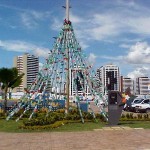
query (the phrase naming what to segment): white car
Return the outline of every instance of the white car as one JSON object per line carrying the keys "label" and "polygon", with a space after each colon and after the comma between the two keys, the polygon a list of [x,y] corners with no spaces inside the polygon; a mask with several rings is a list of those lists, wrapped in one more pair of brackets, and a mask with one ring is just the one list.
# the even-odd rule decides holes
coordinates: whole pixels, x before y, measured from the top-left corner
{"label": "white car", "polygon": [[136,103],[135,106],[135,112],[142,112],[149,113],[150,111],[150,99],[145,99],[139,103]]}
{"label": "white car", "polygon": [[132,103],[131,104],[131,105],[136,104],[139,100],[143,100],[145,99],[137,98],[135,99],[134,99]]}
{"label": "white car", "polygon": [[127,111],[128,110],[132,112],[136,111],[135,110],[136,105],[142,102],[144,99],[140,98],[136,98],[130,103],[132,104],[129,103],[127,107]]}

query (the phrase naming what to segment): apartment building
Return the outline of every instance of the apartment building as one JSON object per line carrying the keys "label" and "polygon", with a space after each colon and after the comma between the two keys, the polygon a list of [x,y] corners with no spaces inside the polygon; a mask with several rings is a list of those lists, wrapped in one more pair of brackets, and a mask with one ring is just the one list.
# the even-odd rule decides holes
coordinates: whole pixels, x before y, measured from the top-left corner
{"label": "apartment building", "polygon": [[27,53],[23,54],[25,55],[20,56],[16,56],[14,59],[14,61],[13,66],[17,68],[19,71],[19,73],[23,73],[22,72],[26,74],[23,76],[23,80],[21,85],[13,90],[13,92],[24,92],[24,88],[25,88],[29,87],[32,83],[33,81],[36,77],[39,71],[39,58],[33,55],[31,55]]}
{"label": "apartment building", "polygon": [[149,88],[150,82],[150,78],[148,77],[140,77],[136,78],[136,90],[135,91],[136,95],[146,95],[150,94],[150,89]]}
{"label": "apartment building", "polygon": [[115,90],[120,91],[120,74],[119,67],[115,65],[111,64],[107,64],[109,65],[102,66],[98,69],[97,70],[97,76],[98,80],[100,80],[102,84],[101,87],[101,92],[107,93],[107,90]]}
{"label": "apartment building", "polygon": [[121,92],[125,92],[127,88],[130,88],[130,93],[133,94],[134,94],[134,79],[133,79],[126,77],[121,76],[121,82],[120,89],[121,87]]}

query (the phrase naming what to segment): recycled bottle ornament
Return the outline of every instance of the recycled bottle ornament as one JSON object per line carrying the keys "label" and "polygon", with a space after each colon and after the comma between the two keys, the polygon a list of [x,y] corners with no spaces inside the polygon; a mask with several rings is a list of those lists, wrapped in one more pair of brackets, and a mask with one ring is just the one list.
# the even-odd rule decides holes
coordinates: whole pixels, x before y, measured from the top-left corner
{"label": "recycled bottle ornament", "polygon": [[[24,105],[23,102],[27,105],[25,106],[32,105],[33,100],[34,101],[35,101],[35,105],[39,106],[40,104],[42,105],[41,101],[43,100],[43,106],[48,105],[49,111],[51,111],[51,102],[45,103],[44,102],[45,101],[50,101],[48,100],[54,101],[58,100],[59,97],[60,100],[60,95],[67,102],[66,91],[67,84],[66,80],[68,76],[68,70],[72,79],[70,79],[72,87],[73,92],[75,92],[70,96],[73,96],[76,100],[79,108],[80,108],[80,99],[81,95],[86,96],[88,92],[92,95],[98,95],[96,99],[92,99],[94,100],[98,103],[101,99],[105,99],[104,94],[100,94],[96,91],[98,88],[97,84],[94,79],[95,77],[95,73],[92,69],[92,65],[88,65],[86,56],[82,51],[81,47],[76,38],[74,32],[73,27],[71,21],[65,19],[64,22],[63,26],[57,37],[54,42],[53,47],[48,54],[48,58],[46,58],[46,62],[38,73],[36,79],[37,83],[36,85],[35,81],[30,85],[29,89],[27,89],[22,102],[21,101],[21,105]],[[81,118],[83,119],[81,111],[81,109],[79,109]],[[47,91],[49,91],[49,95],[45,96]],[[36,112],[36,108],[33,113],[30,118],[32,118],[32,115]],[[105,114],[104,110],[99,110],[104,114]],[[9,114],[8,118],[11,118],[11,114]],[[15,111],[15,108],[12,112],[12,115]],[[64,92],[64,95],[60,94]],[[78,72],[80,69],[81,73]],[[21,108],[19,107],[17,111]],[[32,100],[31,98],[34,96]],[[95,89],[92,88],[95,87]],[[28,102],[27,101],[28,98]]]}

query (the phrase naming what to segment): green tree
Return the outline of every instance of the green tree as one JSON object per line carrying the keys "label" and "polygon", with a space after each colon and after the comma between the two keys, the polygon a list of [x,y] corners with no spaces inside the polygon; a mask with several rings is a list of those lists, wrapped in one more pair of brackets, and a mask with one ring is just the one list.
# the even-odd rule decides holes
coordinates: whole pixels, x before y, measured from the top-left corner
{"label": "green tree", "polygon": [[4,111],[6,114],[7,100],[7,93],[9,89],[12,89],[19,86],[22,82],[22,78],[24,75],[24,73],[19,74],[18,69],[14,67],[12,68],[0,68],[0,81],[2,84],[2,89],[4,93]]}

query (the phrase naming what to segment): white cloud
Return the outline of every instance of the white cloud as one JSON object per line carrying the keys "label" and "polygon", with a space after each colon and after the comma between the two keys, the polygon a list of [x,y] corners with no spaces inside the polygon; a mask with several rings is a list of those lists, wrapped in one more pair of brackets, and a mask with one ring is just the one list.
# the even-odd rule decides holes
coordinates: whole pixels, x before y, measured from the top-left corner
{"label": "white cloud", "polygon": [[100,55],[102,56],[97,56],[97,57],[110,60],[117,61],[121,61],[123,58],[123,56],[115,56],[117,57],[110,56],[106,55],[108,56],[104,55]]}
{"label": "white cloud", "polygon": [[88,29],[86,33],[93,39],[96,40],[103,40],[108,38],[106,37],[112,37],[118,35],[119,31],[119,25],[114,17],[111,16],[113,15],[107,14],[94,14],[94,16],[89,20],[89,24],[91,24],[91,25]]}
{"label": "white cloud", "polygon": [[134,79],[138,77],[146,77],[150,75],[149,71],[150,73],[150,68],[146,67],[139,67],[141,68],[137,68],[133,71],[129,73],[128,74],[127,76]]}
{"label": "white cloud", "polygon": [[131,8],[136,7],[137,7],[137,6],[134,0],[128,0],[130,1],[122,0],[117,0],[117,4],[122,6],[129,7],[133,7]]}
{"label": "white cloud", "polygon": [[84,21],[83,18],[80,17],[76,15],[75,16],[72,12],[70,15],[70,19],[73,24],[79,24],[83,22]]}
{"label": "white cloud", "polygon": [[150,23],[150,16],[146,16],[143,13],[139,15],[139,13],[132,15],[130,11],[125,14],[127,12],[120,12],[118,15],[118,11],[114,12],[107,14],[108,13],[99,14],[95,14],[91,20],[91,24],[88,28],[86,25],[85,30],[81,30],[82,33],[85,34],[85,38],[87,35],[92,38],[90,39],[97,40],[107,40],[116,37],[120,36],[125,33],[132,33],[137,34],[141,36],[145,36],[150,35],[150,27],[149,29]]}
{"label": "white cloud", "polygon": [[36,55],[38,56],[45,57],[46,57],[49,51],[49,49],[47,48],[41,47],[27,42],[21,41],[4,41],[0,40],[0,47],[5,50],[9,51],[22,52],[31,52]]}
{"label": "white cloud", "polygon": [[89,61],[90,65],[93,65],[96,61],[97,56],[95,54],[91,53],[90,52],[88,59],[88,63]]}
{"label": "white cloud", "polygon": [[124,48],[130,48],[132,46],[128,44],[120,44],[119,47]]}
{"label": "white cloud", "polygon": [[109,37],[112,37],[118,35],[118,26],[116,21],[108,14],[92,14],[92,16],[88,16],[88,20],[87,18],[82,18],[78,16],[72,15],[71,20],[75,26],[75,31],[77,35],[77,36],[80,40],[84,39],[84,40],[89,42],[89,40],[106,40],[108,36]]}
{"label": "white cloud", "polygon": [[150,63],[150,44],[149,46],[147,42],[138,42],[134,45],[130,47],[132,48],[130,48],[128,53],[126,57],[125,56],[125,60],[129,63],[136,64],[145,64]]}
{"label": "white cloud", "polygon": [[51,30],[59,31],[60,30],[62,26],[62,22],[59,20],[61,19],[53,18],[53,22],[50,27],[53,29]]}
{"label": "white cloud", "polygon": [[137,17],[133,18],[134,17],[128,18],[128,21],[126,22],[127,28],[128,26],[131,33],[133,32],[134,33],[145,35],[145,36],[150,35],[150,27],[149,29],[150,23],[150,16],[141,16]]}
{"label": "white cloud", "polygon": [[37,26],[39,22],[40,21],[45,19],[50,18],[51,12],[49,11],[41,11],[41,12],[33,10],[27,9],[25,9],[17,7],[10,5],[6,5],[0,4],[0,7],[8,8],[10,10],[14,10],[18,12],[19,12],[21,19],[21,21],[24,27],[25,25],[26,27],[31,29],[32,28],[37,27]]}
{"label": "white cloud", "polygon": [[150,27],[149,29],[150,23],[150,10],[143,6],[140,6],[134,1],[127,2],[120,0],[115,4],[111,4],[119,7],[110,8],[109,11],[102,11],[99,13],[92,13],[91,10],[89,14],[88,12],[87,15],[83,17],[72,14],[72,18],[71,16],[70,18],[74,25],[75,23],[75,28],[77,35],[80,39],[93,40],[103,41],[116,40],[115,38],[121,40],[120,36],[131,33],[132,34],[136,34],[142,37],[142,36],[146,36],[150,35]]}
{"label": "white cloud", "polygon": [[[98,11],[89,10],[85,11],[86,16],[82,17],[79,15],[81,14],[75,15],[71,12],[70,15],[70,19],[73,23],[75,26],[77,31],[76,33],[80,40],[85,39],[89,42],[88,40],[95,40],[104,41],[115,40],[116,37],[120,36],[125,33],[133,33],[142,35],[146,36],[150,35],[150,9],[145,6],[139,5],[136,1],[132,0],[128,0],[127,2],[124,0],[115,0],[115,2],[105,2],[105,4],[106,8],[107,8],[107,4],[111,5],[113,7],[108,9],[104,9],[98,12]],[[37,27],[40,21],[44,19],[51,16],[53,23],[51,24],[52,29],[56,30],[60,29],[60,28],[62,24],[60,17],[59,19],[55,16],[52,17],[50,12],[42,12],[31,10],[22,9],[17,7],[11,6],[0,5],[0,6],[8,8],[19,11],[21,15],[22,24],[29,28]],[[95,6],[95,10],[97,10],[99,6]],[[100,4],[98,1],[98,5]]]}
{"label": "white cloud", "polygon": [[21,20],[24,26],[26,26],[28,28],[33,28],[38,26],[39,22],[40,21],[41,21],[50,16],[51,13],[47,11],[48,12],[39,12],[31,10],[30,11],[26,12],[28,11],[23,11],[25,12],[21,13]]}
{"label": "white cloud", "polygon": [[27,13],[23,13],[22,15],[21,13],[21,17],[23,25],[27,27],[28,28],[32,28],[38,25],[36,21],[28,14]]}
{"label": "white cloud", "polygon": [[[133,78],[141,77],[146,76],[150,76],[150,66],[149,68],[150,60],[150,45],[146,42],[137,42],[137,43],[131,46],[130,47],[127,53],[127,55],[122,55],[114,57],[110,56],[99,56],[100,58],[107,59],[112,61],[116,61],[116,65],[118,62],[118,66],[119,66],[123,65],[124,67],[122,68],[130,68],[130,71],[132,67],[133,69],[133,71],[129,72],[127,75],[128,77]],[[138,64],[138,68],[137,66]],[[128,48],[128,45],[127,46]]]}
{"label": "white cloud", "polygon": [[79,43],[82,49],[83,50],[89,47],[89,45],[87,43],[82,40],[79,42]]}
{"label": "white cloud", "polygon": [[39,63],[39,70],[41,70],[44,64],[43,63]]}
{"label": "white cloud", "polygon": [[41,57],[42,56],[46,58],[48,55],[49,49],[47,48],[34,46],[36,47],[33,49],[33,53],[36,55],[37,55]]}
{"label": "white cloud", "polygon": [[102,55],[98,57],[102,58],[112,60],[120,61],[120,63],[133,64],[150,64],[150,45],[146,42],[137,42],[137,43],[131,46],[124,44],[126,45],[123,45],[119,46],[122,47],[127,48],[129,47],[129,49],[127,53],[127,54],[114,57],[110,56]]}
{"label": "white cloud", "polygon": [[40,11],[36,12],[38,11],[33,11],[33,10],[29,12],[34,18],[38,20],[42,20],[50,16],[51,13],[49,11],[43,12],[38,12]]}
{"label": "white cloud", "polygon": [[[51,19],[53,19],[52,23],[50,27],[53,29],[51,30],[59,31],[63,24],[62,19],[54,17]],[[72,13],[70,15],[70,19],[73,24],[78,26],[83,20],[81,20],[83,19],[77,16]]]}
{"label": "white cloud", "polygon": [[27,42],[17,41],[0,41],[0,47],[1,47],[6,50],[11,51],[22,52],[24,52],[30,49],[27,48],[31,47],[29,48],[34,47],[32,45],[25,43]]}
{"label": "white cloud", "polygon": [[[76,36],[78,40],[88,46],[93,41],[108,41],[106,42],[115,41],[121,41],[126,38],[130,34],[137,35],[136,39],[131,36],[129,40],[133,42],[133,40],[139,41],[139,39],[146,37],[150,35],[150,10],[143,6],[139,6],[135,1],[129,1],[127,2],[123,0],[116,0],[116,3],[110,3],[110,4],[115,7],[109,9],[109,11],[104,10],[104,9],[98,13],[98,11],[93,11],[89,10],[89,12],[85,12],[86,14],[87,15],[81,17],[80,14],[76,15],[73,13],[70,14],[70,20],[72,21]],[[62,26],[62,23],[60,18],[58,19],[55,15],[55,18],[53,18],[53,24],[51,25],[51,29],[59,31]],[[127,48],[131,45],[127,45],[125,42],[124,44],[120,45],[120,47]],[[126,35],[123,37],[121,36]]]}

